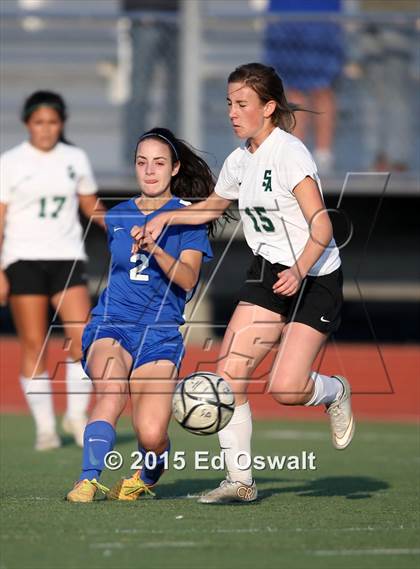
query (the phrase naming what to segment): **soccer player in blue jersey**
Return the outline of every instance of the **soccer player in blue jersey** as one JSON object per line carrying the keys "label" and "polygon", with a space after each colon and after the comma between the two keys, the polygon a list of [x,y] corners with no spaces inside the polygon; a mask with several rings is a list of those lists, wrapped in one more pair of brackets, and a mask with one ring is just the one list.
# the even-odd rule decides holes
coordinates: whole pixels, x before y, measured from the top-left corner
{"label": "soccer player in blue jersey", "polygon": [[[95,387],[96,401],[85,430],[82,471],[79,479],[66,497],[71,502],[91,502],[99,488],[112,499],[136,499],[156,484],[164,468],[164,453],[170,451],[167,429],[171,413],[171,400],[177,374],[184,352],[183,340],[178,328],[184,322],[183,315],[185,304],[194,291],[199,278],[202,261],[212,258],[207,225],[170,227],[156,243],[151,237],[145,240],[140,251],[133,254],[130,231],[134,225],[143,225],[160,212],[177,210],[189,204],[182,197],[206,198],[213,191],[214,179],[206,163],[167,129],[155,128],[141,136],[136,147],[135,166],[140,195],[118,205],[107,212],[106,223],[112,260],[108,285],[101,295],[83,334],[84,367]],[[131,398],[132,420],[142,455],[153,452],[157,458],[155,469],[144,467],[129,478],[122,479],[109,491],[98,482],[106,454],[113,449],[116,437],[115,426],[129,398]]]}

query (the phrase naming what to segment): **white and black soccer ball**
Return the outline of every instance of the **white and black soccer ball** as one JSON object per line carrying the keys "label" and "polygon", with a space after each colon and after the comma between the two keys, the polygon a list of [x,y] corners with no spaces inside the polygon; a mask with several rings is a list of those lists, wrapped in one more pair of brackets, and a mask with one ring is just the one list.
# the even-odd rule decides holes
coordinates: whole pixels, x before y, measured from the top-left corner
{"label": "white and black soccer ball", "polygon": [[173,397],[172,408],[174,417],[181,426],[193,434],[202,435],[208,435],[216,433],[228,424],[234,411],[235,398],[230,386],[222,377],[210,372],[198,372],[188,376],[178,383]]}

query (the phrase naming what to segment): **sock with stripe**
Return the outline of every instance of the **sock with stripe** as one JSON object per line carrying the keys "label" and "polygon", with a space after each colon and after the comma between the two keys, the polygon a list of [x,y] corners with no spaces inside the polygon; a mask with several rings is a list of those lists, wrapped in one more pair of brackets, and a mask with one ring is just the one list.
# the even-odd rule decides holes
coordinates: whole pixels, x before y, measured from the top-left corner
{"label": "sock with stripe", "polygon": [[82,471],[79,480],[89,479],[90,480],[94,479],[99,480],[101,473],[105,466],[104,461],[106,454],[112,450],[115,444],[116,436],[116,432],[113,426],[109,423],[105,421],[94,421],[86,426],[84,434],[83,460],[82,465]]}

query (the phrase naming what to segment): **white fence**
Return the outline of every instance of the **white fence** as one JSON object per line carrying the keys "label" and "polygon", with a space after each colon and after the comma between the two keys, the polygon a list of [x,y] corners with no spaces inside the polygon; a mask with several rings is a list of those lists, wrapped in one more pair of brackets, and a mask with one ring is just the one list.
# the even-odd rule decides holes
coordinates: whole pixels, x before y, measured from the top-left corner
{"label": "white fence", "polygon": [[[216,171],[235,144],[226,116],[225,90],[227,74],[239,63],[265,60],[264,41],[267,23],[280,19],[255,9],[265,6],[263,1],[184,1],[178,14],[137,12],[129,14],[121,12],[117,0],[101,1],[1,0],[0,108],[1,152],[19,142],[25,134],[18,117],[24,97],[36,89],[47,88],[62,92],[70,107],[69,138],[86,149],[103,184],[111,188],[130,186],[131,137],[143,129],[175,118],[176,131],[208,154],[208,160]],[[347,59],[335,88],[338,104],[338,115],[334,149],[336,156],[336,177],[325,182],[338,190],[345,171],[368,169],[374,159],[370,150],[373,137],[392,138],[396,146],[408,145],[406,189],[415,188],[415,177],[411,174],[418,166],[418,99],[414,94],[418,86],[418,21],[409,13],[342,14],[322,16],[342,23]],[[397,68],[383,58],[382,69],[369,66],[369,54],[353,47],[368,46],[373,30],[396,30],[407,44]],[[388,116],[376,118],[379,102],[372,89],[384,80],[384,72],[399,69],[382,88],[390,110]],[[410,119],[405,132],[391,127],[393,117],[398,127],[408,112]],[[288,14],[281,21],[300,21],[305,15]],[[136,49],[134,29],[138,31],[140,50]],[[154,34],[157,48],[148,53]],[[386,54],[378,52],[379,59]]]}

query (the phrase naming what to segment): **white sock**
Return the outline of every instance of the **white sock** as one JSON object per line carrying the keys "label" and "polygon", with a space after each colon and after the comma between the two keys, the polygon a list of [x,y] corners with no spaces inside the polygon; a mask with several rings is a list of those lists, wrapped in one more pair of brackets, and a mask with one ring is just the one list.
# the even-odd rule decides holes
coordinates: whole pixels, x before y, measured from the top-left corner
{"label": "white sock", "polygon": [[314,392],[310,400],[304,406],[315,406],[323,404],[327,405],[337,400],[343,393],[343,386],[341,382],[334,377],[319,374],[316,372],[312,372],[311,376],[314,382]]}
{"label": "white sock", "polygon": [[67,407],[66,414],[68,418],[77,420],[85,418],[89,402],[92,389],[92,383],[84,371],[79,361],[75,361],[70,358],[66,359],[66,378],[67,400]]}
{"label": "white sock", "polygon": [[[246,404],[236,406],[232,418],[228,425],[218,433],[220,445],[224,452],[226,467],[229,477],[233,481],[238,481],[248,485],[252,484],[252,468],[241,468],[251,461],[251,456],[252,417],[248,401]],[[243,456],[237,457],[238,453],[243,453]]]}
{"label": "white sock", "polygon": [[38,377],[28,378],[20,375],[20,382],[27,402],[35,422],[37,434],[51,434],[56,432],[55,418],[53,405],[52,386],[51,382],[46,371]]}

